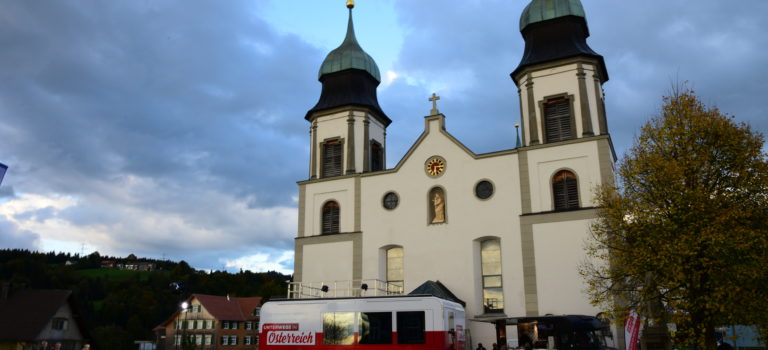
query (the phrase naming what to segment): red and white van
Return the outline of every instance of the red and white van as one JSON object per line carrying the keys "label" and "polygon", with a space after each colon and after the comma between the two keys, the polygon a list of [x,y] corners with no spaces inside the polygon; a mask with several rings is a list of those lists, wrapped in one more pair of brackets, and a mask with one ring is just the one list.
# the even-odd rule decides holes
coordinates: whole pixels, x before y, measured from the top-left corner
{"label": "red and white van", "polygon": [[465,350],[465,315],[463,307],[458,303],[427,295],[401,295],[403,296],[344,298],[301,299],[272,300],[266,303],[261,307],[259,333],[259,348],[263,350],[318,349],[373,350],[380,349]]}

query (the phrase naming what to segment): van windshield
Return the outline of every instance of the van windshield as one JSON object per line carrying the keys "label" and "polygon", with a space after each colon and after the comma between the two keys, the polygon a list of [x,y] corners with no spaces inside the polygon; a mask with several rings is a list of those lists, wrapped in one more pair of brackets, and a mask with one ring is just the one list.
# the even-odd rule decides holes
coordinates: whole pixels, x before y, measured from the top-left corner
{"label": "van windshield", "polygon": [[606,342],[602,333],[600,330],[578,330],[573,332],[573,348],[580,350],[593,349],[597,349],[602,348],[606,346]]}

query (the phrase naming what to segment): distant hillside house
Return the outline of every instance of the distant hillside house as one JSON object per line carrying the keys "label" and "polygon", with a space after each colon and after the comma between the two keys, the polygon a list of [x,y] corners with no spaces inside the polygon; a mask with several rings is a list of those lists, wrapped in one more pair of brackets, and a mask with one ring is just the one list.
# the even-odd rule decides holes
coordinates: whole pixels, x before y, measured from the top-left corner
{"label": "distant hillside house", "polygon": [[147,271],[152,271],[156,268],[154,263],[146,262],[126,262],[123,267],[122,269],[126,270]]}
{"label": "distant hillside house", "polygon": [[118,262],[114,260],[104,260],[100,263],[102,268],[116,268],[122,270],[147,271],[155,271],[155,263],[149,262],[127,261],[123,263]]}
{"label": "distant hillside house", "polygon": [[80,350],[90,337],[87,332],[84,322],[77,310],[75,301],[70,290],[24,290],[10,291],[5,285],[0,296],[0,346],[0,350],[36,349],[40,342],[47,341],[51,347],[57,342],[62,342],[62,350]]}
{"label": "distant hillside house", "polygon": [[262,297],[252,297],[240,298],[199,294],[194,294],[186,301],[189,305],[188,309],[175,312],[170,318],[155,328],[157,339],[157,349],[175,349],[184,343],[183,339],[195,344],[197,349],[214,349],[241,350],[258,348],[258,332],[259,312],[262,302]]}

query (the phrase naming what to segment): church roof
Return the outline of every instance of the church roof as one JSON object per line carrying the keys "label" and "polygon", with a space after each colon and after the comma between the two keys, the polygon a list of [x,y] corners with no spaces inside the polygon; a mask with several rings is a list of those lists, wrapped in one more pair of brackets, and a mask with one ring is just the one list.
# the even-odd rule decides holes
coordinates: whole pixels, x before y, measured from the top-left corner
{"label": "church roof", "polygon": [[533,0],[524,10],[520,20],[520,30],[525,42],[523,56],[517,68],[510,74],[513,80],[518,84],[518,75],[528,67],[538,64],[577,57],[589,59],[597,63],[598,76],[601,82],[608,81],[608,76],[603,57],[590,48],[586,40],[589,36],[589,31],[583,7],[579,0]]}
{"label": "church roof", "polygon": [[533,0],[523,11],[520,20],[520,32],[529,24],[566,16],[576,16],[586,18],[584,10],[580,0]]}
{"label": "church roof", "polygon": [[381,79],[379,69],[373,58],[364,51],[359,44],[356,39],[352,17],[352,10],[350,7],[349,12],[348,26],[345,39],[339,47],[331,51],[326,57],[321,66],[318,76],[319,79],[324,75],[349,69],[359,69],[367,72],[380,83]]}
{"label": "church roof", "polygon": [[409,293],[409,295],[432,295],[439,298],[455,302],[461,304],[462,306],[466,306],[466,303],[457,297],[444,285],[439,281],[434,281],[428,280],[418,287]]}
{"label": "church roof", "polygon": [[13,340],[35,340],[40,333],[44,331],[51,320],[64,305],[68,304],[72,313],[66,316],[72,316],[82,336],[88,337],[84,322],[77,311],[72,292],[68,290],[40,290],[24,289],[15,291],[5,291],[6,295],[0,296],[0,310],[4,310],[0,315],[0,341]]}

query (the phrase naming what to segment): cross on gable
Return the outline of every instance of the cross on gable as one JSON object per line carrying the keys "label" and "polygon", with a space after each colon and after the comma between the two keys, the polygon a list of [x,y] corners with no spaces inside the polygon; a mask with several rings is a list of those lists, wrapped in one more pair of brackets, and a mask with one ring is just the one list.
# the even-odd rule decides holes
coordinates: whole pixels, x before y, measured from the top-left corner
{"label": "cross on gable", "polygon": [[439,114],[439,112],[437,108],[437,100],[439,100],[441,98],[434,93],[433,92],[432,97],[431,96],[428,100],[432,102],[432,107],[431,112],[430,110],[431,115],[435,115]]}

